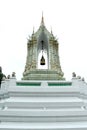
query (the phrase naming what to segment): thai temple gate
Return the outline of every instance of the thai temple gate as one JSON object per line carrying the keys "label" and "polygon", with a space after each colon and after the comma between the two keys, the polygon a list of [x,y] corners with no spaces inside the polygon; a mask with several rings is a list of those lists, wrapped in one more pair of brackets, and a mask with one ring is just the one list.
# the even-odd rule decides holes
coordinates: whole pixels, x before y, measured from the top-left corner
{"label": "thai temple gate", "polygon": [[35,33],[33,29],[33,33],[27,42],[27,57],[22,79],[23,80],[19,81],[16,78],[15,73],[14,73],[6,79],[5,80],[1,82],[0,95],[0,130],[87,130],[87,84],[84,80],[84,79],[78,76],[74,73],[73,72],[71,81],[66,81],[64,77],[64,75],[61,68],[59,54],[59,44],[58,40],[54,37],[53,33],[47,30],[45,25],[43,16],[42,15],[41,23],[39,28]]}

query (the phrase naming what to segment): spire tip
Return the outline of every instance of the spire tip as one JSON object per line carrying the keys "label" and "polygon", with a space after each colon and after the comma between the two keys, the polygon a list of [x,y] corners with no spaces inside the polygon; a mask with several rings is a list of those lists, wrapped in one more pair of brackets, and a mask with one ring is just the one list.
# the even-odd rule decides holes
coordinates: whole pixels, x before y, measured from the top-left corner
{"label": "spire tip", "polygon": [[33,35],[34,33],[34,25],[33,27]]}
{"label": "spire tip", "polygon": [[44,21],[43,12],[42,10],[42,16],[41,25],[44,25]]}

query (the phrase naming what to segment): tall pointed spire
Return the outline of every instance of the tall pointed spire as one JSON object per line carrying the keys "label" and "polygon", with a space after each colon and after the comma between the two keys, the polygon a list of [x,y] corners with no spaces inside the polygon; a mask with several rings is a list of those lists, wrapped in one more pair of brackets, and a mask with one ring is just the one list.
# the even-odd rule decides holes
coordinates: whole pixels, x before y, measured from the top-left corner
{"label": "tall pointed spire", "polygon": [[52,26],[51,29],[51,34],[53,34],[52,30]]}
{"label": "tall pointed spire", "polygon": [[42,17],[41,22],[41,26],[44,26],[44,22],[43,11],[42,13]]}
{"label": "tall pointed spire", "polygon": [[34,33],[34,25],[33,27],[33,35]]}

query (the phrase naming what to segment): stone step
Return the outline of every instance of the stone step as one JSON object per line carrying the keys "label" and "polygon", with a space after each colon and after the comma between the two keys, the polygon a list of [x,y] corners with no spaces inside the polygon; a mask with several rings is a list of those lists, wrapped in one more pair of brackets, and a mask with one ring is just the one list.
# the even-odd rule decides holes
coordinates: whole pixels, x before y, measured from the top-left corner
{"label": "stone step", "polygon": [[3,121],[6,122],[19,122],[17,121],[24,122],[62,122],[66,121],[67,123],[67,121],[71,122],[80,121],[87,121],[87,111],[82,109],[80,110],[74,110],[76,109],[69,110],[71,109],[66,110],[62,109],[64,110],[59,109],[61,110],[45,110],[47,109],[41,110],[34,110],[18,109],[20,110],[16,109],[4,109],[2,112],[0,109],[0,121],[3,122]]}
{"label": "stone step", "polygon": [[80,108],[84,106],[84,104],[83,100],[76,97],[69,97],[71,98],[63,97],[59,98],[61,97],[39,97],[41,98],[37,97],[25,97],[27,98],[19,97],[12,97],[5,100],[5,106],[9,108],[27,108],[32,109],[30,108],[34,109],[38,109],[42,108],[40,109],[49,108]]}
{"label": "stone step", "polygon": [[55,123],[49,122],[50,123],[44,122],[46,123],[39,123],[41,122],[37,123],[28,123],[14,122],[15,123],[11,122],[1,122],[0,125],[0,130],[87,130],[87,121],[83,122],[59,122]]}

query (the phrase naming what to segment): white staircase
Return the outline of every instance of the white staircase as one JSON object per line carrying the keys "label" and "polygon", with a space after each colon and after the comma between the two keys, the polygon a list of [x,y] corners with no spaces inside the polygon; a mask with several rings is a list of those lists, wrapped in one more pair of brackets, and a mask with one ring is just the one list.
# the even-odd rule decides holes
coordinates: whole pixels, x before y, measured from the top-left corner
{"label": "white staircase", "polygon": [[10,79],[5,81],[4,81],[0,90],[0,130],[48,130],[52,129],[53,130],[87,130],[87,84],[83,81],[80,79],[75,78],[68,82],[69,81],[16,81],[15,77]]}

